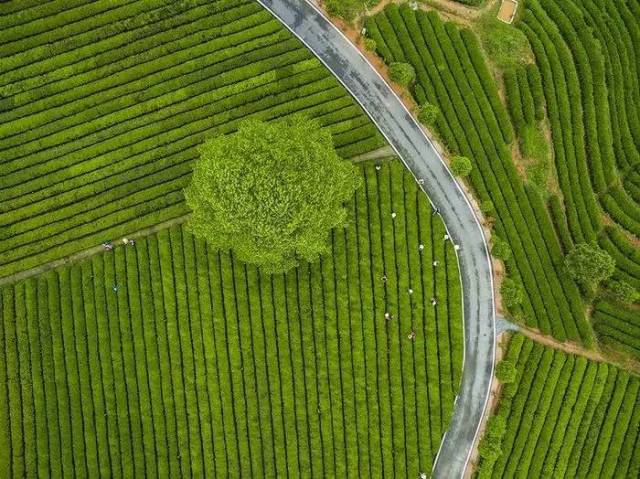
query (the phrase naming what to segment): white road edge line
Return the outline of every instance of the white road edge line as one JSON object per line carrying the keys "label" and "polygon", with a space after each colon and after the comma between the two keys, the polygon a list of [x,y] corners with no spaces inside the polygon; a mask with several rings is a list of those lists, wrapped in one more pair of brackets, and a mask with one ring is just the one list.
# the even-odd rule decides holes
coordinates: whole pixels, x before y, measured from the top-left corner
{"label": "white road edge line", "polygon": [[[382,82],[386,84],[391,92],[396,98],[410,117],[412,122],[418,127],[434,151],[437,157],[446,169],[464,198],[480,230],[485,250],[489,259],[489,266],[491,281],[491,289],[493,302],[492,317],[492,324],[494,332],[494,340],[491,350],[491,376],[483,407],[483,412],[480,420],[476,427],[473,444],[477,444],[480,428],[486,415],[495,369],[496,328],[495,315],[495,297],[493,275],[493,269],[486,240],[482,226],[466,194],[457,181],[430,138],[426,135],[422,126],[418,123],[402,101],[378,71],[369,61],[366,57],[332,21],[312,2],[308,0],[301,0],[308,4],[320,15],[350,44],[372,69]],[[366,113],[396,153],[406,167],[417,180],[418,179],[383,131],[361,102],[343,81],[329,66],[322,58],[317,55],[310,45],[285,23],[261,0],[255,0],[268,11],[311,51],[346,89]],[[446,431],[434,460],[433,469],[436,464],[446,437]],[[466,471],[474,446],[468,452],[465,462],[464,469]],[[424,189],[423,185],[419,183],[419,187],[423,190],[432,206],[434,206],[428,194]],[[463,305],[462,309],[463,327],[464,325],[464,290],[462,300]],[[463,350],[463,371],[466,357],[466,346]],[[462,288],[462,279],[459,274],[460,283]],[[449,232],[445,221],[445,230]],[[454,250],[458,260],[458,253]]]}

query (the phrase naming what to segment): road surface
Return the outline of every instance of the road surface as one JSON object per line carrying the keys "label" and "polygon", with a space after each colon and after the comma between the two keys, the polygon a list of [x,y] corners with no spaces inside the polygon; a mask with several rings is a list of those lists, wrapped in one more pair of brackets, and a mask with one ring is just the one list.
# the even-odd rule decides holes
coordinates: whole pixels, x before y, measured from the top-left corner
{"label": "road surface", "polygon": [[405,164],[417,178],[423,180],[422,186],[433,204],[439,209],[452,239],[459,246],[458,255],[463,292],[465,331],[464,366],[460,390],[449,427],[441,445],[433,470],[433,477],[451,479],[463,476],[487,402],[493,375],[495,340],[495,318],[491,263],[482,229],[470,204],[431,142],[388,85],[346,37],[306,0],[257,0],[298,37],[331,70],[369,115]]}

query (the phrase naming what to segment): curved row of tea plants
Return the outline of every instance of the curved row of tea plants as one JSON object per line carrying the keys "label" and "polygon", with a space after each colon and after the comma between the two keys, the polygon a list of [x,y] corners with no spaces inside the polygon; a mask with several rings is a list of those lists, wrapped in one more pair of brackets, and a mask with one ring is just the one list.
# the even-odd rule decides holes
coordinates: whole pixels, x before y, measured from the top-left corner
{"label": "curved row of tea plants", "polygon": [[640,473],[640,378],[609,365],[590,361],[583,357],[548,348],[517,334],[511,340],[505,360],[515,366],[515,380],[504,385],[495,415],[489,419],[486,436],[480,445],[481,459],[478,478],[541,477],[596,477],[600,478],[637,477]]}
{"label": "curved row of tea plants", "polygon": [[[635,186],[640,159],[639,115],[636,101],[640,93],[637,75],[638,59],[640,9],[637,2],[577,0],[562,2],[555,0],[533,0],[526,3],[526,12],[520,28],[527,34],[536,57],[536,64],[542,77],[553,142],[556,173],[563,198],[555,198],[550,204],[559,235],[567,248],[573,243],[597,241],[616,261],[615,279],[624,281],[637,289],[640,285],[640,251],[636,245],[640,233],[640,196]],[[600,324],[603,339],[608,338]],[[622,307],[618,314],[625,315]],[[612,222],[616,225],[603,226]]]}
{"label": "curved row of tea plants", "polygon": [[181,477],[415,477],[430,469],[451,414],[461,375],[463,335],[461,286],[453,244],[444,240],[445,228],[412,177],[399,162],[385,162],[379,169],[368,163],[362,169],[365,181],[350,204],[351,226],[333,232],[330,255],[283,275],[268,276],[233,259],[228,253],[216,253],[178,226],[76,264],[1,289],[0,300],[0,473],[3,477],[153,477],[159,476]]}
{"label": "curved row of tea plants", "polygon": [[438,106],[441,112],[436,124],[437,130],[450,152],[470,157],[474,167],[469,178],[480,203],[491,205],[495,233],[508,242],[513,253],[506,263],[509,276],[522,286],[525,293],[522,305],[513,307],[514,314],[522,316],[526,323],[560,339],[580,340],[591,344],[592,330],[586,319],[578,289],[571,279],[564,274],[562,267],[563,253],[547,211],[539,194],[523,182],[512,161],[508,145],[513,139],[513,129],[507,113],[498,95],[496,84],[486,65],[475,36],[469,31],[441,21],[435,12],[413,11],[407,6],[389,5],[384,11],[370,18],[367,24],[367,33],[376,43],[377,50],[386,62],[408,62],[415,68],[417,79],[411,90],[419,105],[427,101]]}
{"label": "curved row of tea plants", "polygon": [[332,133],[338,152],[347,158],[382,146],[382,136],[333,76],[292,35],[255,2],[231,0],[196,0],[171,3],[147,0],[116,6],[102,2],[49,2],[43,5],[20,2],[22,8],[16,9],[16,2],[2,5],[0,57],[0,277],[29,268],[186,213],[181,190],[186,185],[199,144],[205,137],[232,132],[243,118],[273,119],[299,111],[316,118]]}
{"label": "curved row of tea plants", "polygon": [[617,304],[606,301],[600,301],[596,306],[593,316],[594,327],[601,341],[612,346],[614,350],[619,351],[621,350],[629,352],[640,359],[640,316],[637,310],[622,308]]}

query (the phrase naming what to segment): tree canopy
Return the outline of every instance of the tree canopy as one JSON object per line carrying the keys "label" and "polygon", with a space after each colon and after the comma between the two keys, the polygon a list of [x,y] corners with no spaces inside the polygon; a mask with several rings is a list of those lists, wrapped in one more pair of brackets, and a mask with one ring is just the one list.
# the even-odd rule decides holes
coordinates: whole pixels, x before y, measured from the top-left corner
{"label": "tree canopy", "polygon": [[403,62],[394,62],[389,65],[389,73],[391,80],[401,85],[406,86],[413,82],[416,78],[416,74],[415,70],[411,64]]}
{"label": "tree canopy", "polygon": [[597,287],[601,281],[610,278],[614,271],[615,267],[615,260],[604,250],[594,244],[580,243],[575,246],[565,258],[565,265],[570,275],[577,281],[588,287]]}
{"label": "tree canopy", "polygon": [[462,177],[468,176],[471,172],[473,167],[470,159],[466,157],[462,156],[454,156],[451,162],[451,170],[454,175]]}
{"label": "tree canopy", "polygon": [[417,107],[417,117],[420,122],[425,125],[430,127],[434,127],[438,118],[440,114],[440,110],[437,106],[433,104],[428,102],[424,102],[423,104]]}
{"label": "tree canopy", "polygon": [[300,260],[312,261],[327,250],[330,229],[346,225],[347,213],[343,203],[351,197],[361,181],[357,168],[336,154],[329,131],[322,130],[317,122],[297,115],[279,121],[267,123],[256,120],[248,120],[241,123],[236,133],[211,139],[202,144],[200,160],[196,162],[191,183],[185,190],[186,202],[193,212],[188,223],[189,230],[195,235],[204,239],[215,248],[230,249],[240,260],[257,265],[267,272],[283,272],[297,265]]}

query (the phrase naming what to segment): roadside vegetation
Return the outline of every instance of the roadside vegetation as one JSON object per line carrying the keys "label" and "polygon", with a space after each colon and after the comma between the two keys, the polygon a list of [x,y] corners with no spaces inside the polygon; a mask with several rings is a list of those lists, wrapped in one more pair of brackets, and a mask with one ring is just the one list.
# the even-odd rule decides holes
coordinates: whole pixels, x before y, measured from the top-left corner
{"label": "roadside vegetation", "polygon": [[376,43],[378,52],[387,63],[409,62],[416,71],[416,80],[410,90],[419,106],[428,102],[435,105],[440,113],[435,124],[437,132],[451,156],[465,156],[472,164],[468,179],[480,203],[490,211],[493,233],[508,243],[511,253],[504,261],[509,282],[508,290],[513,298],[508,307],[511,315],[528,325],[560,339],[593,344],[593,331],[588,321],[578,287],[564,269],[564,254],[541,195],[535,187],[524,180],[514,164],[509,147],[516,135],[509,113],[500,99],[496,82],[486,63],[477,38],[471,31],[442,21],[435,11],[414,11],[407,6],[391,4],[367,21],[367,33]]}

